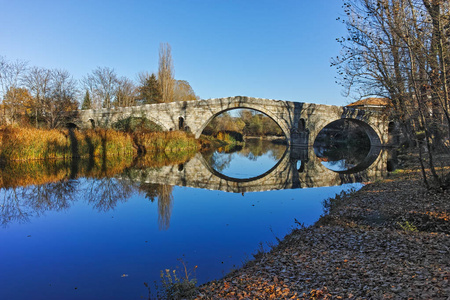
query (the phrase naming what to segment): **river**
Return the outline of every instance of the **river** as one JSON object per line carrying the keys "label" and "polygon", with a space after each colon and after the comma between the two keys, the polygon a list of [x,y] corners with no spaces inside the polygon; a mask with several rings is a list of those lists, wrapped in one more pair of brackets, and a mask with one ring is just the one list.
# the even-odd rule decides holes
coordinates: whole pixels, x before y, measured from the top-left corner
{"label": "river", "polygon": [[358,163],[348,158],[330,159],[323,148],[290,150],[283,145],[255,139],[239,149],[219,149],[205,153],[196,153],[183,158],[154,157],[122,161],[42,162],[24,163],[2,169],[0,197],[0,299],[148,299],[149,291],[144,282],[153,290],[154,282],[160,282],[160,272],[167,269],[175,270],[179,277],[184,277],[184,266],[200,284],[223,276],[252,258],[259,251],[267,251],[295,227],[312,225],[323,213],[323,201],[344,190],[359,189],[365,182],[385,175],[386,154],[378,148],[360,156]]}

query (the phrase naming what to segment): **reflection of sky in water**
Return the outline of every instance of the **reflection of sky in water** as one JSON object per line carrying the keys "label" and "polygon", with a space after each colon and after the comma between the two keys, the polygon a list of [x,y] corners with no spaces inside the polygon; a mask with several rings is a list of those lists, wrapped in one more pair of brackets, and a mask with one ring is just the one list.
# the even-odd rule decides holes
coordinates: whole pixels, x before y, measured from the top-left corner
{"label": "reflection of sky in water", "polygon": [[234,178],[242,179],[255,177],[263,174],[272,168],[278,161],[272,155],[271,151],[268,152],[257,157],[251,155],[247,156],[239,152],[229,153],[221,153],[217,152],[215,155],[218,160],[222,161],[226,161],[229,159],[231,159],[230,163],[225,166],[222,170],[218,171],[222,174]]}
{"label": "reflection of sky in water", "polygon": [[[159,281],[159,272],[163,269],[181,267],[177,259],[181,258],[191,267],[198,265],[196,275],[200,283],[221,277],[253,256],[261,241],[265,246],[276,243],[276,237],[281,238],[294,227],[296,219],[308,226],[316,221],[322,212],[322,201],[352,186],[360,187],[360,184],[306,189],[286,190],[240,194],[182,187],[173,187],[173,201],[169,228],[164,231],[159,230],[158,215],[158,201],[150,202],[143,192],[134,191],[124,199],[116,202],[112,209],[105,211],[98,207],[98,200],[92,199],[88,191],[101,194],[97,179],[81,179],[73,182],[76,186],[74,194],[65,209],[34,213],[25,207],[34,204],[18,199],[24,210],[31,214],[28,223],[9,223],[7,227],[0,229],[0,256],[1,260],[0,285],[0,299],[137,299],[148,294],[143,282]],[[3,189],[0,196],[5,194]]]}

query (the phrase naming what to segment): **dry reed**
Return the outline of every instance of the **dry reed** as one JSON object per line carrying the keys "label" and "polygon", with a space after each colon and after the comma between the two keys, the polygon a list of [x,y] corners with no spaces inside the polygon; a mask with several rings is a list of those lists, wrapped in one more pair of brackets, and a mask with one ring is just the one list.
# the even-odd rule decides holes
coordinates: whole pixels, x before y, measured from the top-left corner
{"label": "dry reed", "polygon": [[122,156],[131,156],[140,152],[173,152],[199,149],[199,143],[191,136],[183,132],[142,132],[128,133],[107,129],[99,129],[82,131],[74,130],[45,130],[29,128],[16,128],[7,126],[0,128],[0,160],[4,161],[19,160],[42,159],[70,158],[73,157],[102,157],[106,158]]}

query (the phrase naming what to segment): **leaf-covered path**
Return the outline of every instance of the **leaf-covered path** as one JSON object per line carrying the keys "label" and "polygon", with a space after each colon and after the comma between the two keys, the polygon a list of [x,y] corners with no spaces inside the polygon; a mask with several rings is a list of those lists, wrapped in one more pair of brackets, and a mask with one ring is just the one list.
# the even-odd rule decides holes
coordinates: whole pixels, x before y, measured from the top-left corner
{"label": "leaf-covered path", "polygon": [[423,187],[416,171],[403,171],[380,182],[368,184],[357,192],[347,195],[342,195],[326,202],[330,213],[322,218],[313,226],[295,230],[283,239],[281,243],[269,253],[261,254],[253,261],[222,279],[208,283],[200,287],[198,299],[376,299],[450,299],[450,192],[432,193]]}

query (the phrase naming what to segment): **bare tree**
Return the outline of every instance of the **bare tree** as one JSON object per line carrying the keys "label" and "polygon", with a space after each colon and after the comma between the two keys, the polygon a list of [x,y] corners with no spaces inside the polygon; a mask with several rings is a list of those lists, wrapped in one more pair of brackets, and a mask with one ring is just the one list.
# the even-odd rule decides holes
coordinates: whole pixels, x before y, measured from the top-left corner
{"label": "bare tree", "polygon": [[172,58],[171,53],[171,46],[167,43],[160,43],[159,58],[158,80],[161,91],[162,97],[163,102],[173,102],[174,86],[174,70]]}
{"label": "bare tree", "polygon": [[119,107],[125,107],[132,106],[136,105],[136,99],[138,96],[138,90],[134,83],[129,79],[125,77],[123,77],[118,80],[116,95],[115,99],[114,106]]}
{"label": "bare tree", "polygon": [[[423,0],[423,3],[431,20],[431,37],[429,53],[430,66],[429,79],[431,82],[433,102],[437,107],[436,112],[442,111],[449,128],[450,126],[449,95],[449,71],[447,66],[450,62],[450,50],[449,46],[450,38],[448,32],[450,25],[450,18],[449,5],[448,1],[440,0]],[[450,130],[448,130],[448,136],[450,139]]]}
{"label": "bare tree", "polygon": [[410,140],[420,146],[419,151],[425,183],[428,184],[425,173],[425,158],[422,152],[422,145],[427,149],[427,162],[436,183],[440,181],[435,170],[432,152],[441,145],[445,145],[444,136],[450,137],[449,96],[448,86],[449,38],[447,31],[450,25],[449,18],[448,1],[440,0],[351,0],[343,2],[347,17],[346,21],[348,36],[339,40],[343,48],[341,56],[335,58],[332,62],[338,69],[341,84],[346,88],[347,93],[356,91],[360,97],[375,95],[391,98],[395,111],[395,116],[402,122]]}
{"label": "bare tree", "polygon": [[39,125],[39,119],[43,116],[44,110],[44,104],[47,100],[45,99],[50,96],[52,74],[51,76],[51,70],[43,68],[37,67],[32,67],[24,78],[24,83],[32,95],[34,100],[32,105],[33,106],[29,108],[33,111],[33,116],[35,120],[35,126],[38,127]]}
{"label": "bare tree", "polygon": [[69,112],[77,109],[78,103],[76,99],[78,91],[77,88],[77,82],[73,78],[68,71],[56,69],[52,70],[36,67],[32,67],[24,78],[24,83],[30,92],[33,101],[29,101],[25,108],[30,111],[29,117],[34,119],[35,126],[39,127],[40,123],[44,123],[47,128],[54,128],[61,127],[64,123],[66,117]]}
{"label": "bare tree", "polygon": [[102,108],[111,108],[112,104],[116,99],[117,91],[119,80],[114,70],[110,68],[106,67],[97,67],[92,73],[83,78],[82,82],[85,89],[89,91],[90,95],[92,98],[92,108],[97,109]]}
{"label": "bare tree", "polygon": [[51,89],[49,97],[46,97],[43,103],[43,118],[47,124],[47,128],[54,128],[61,127],[66,119],[69,113],[77,109],[78,105],[76,98],[78,90],[77,89],[77,83],[69,73],[67,70],[56,70],[51,70]]}
{"label": "bare tree", "polygon": [[0,96],[4,96],[10,88],[19,88],[22,79],[27,69],[27,62],[21,61],[19,60],[12,62],[7,61],[4,57],[0,56],[0,84],[1,92]]}

